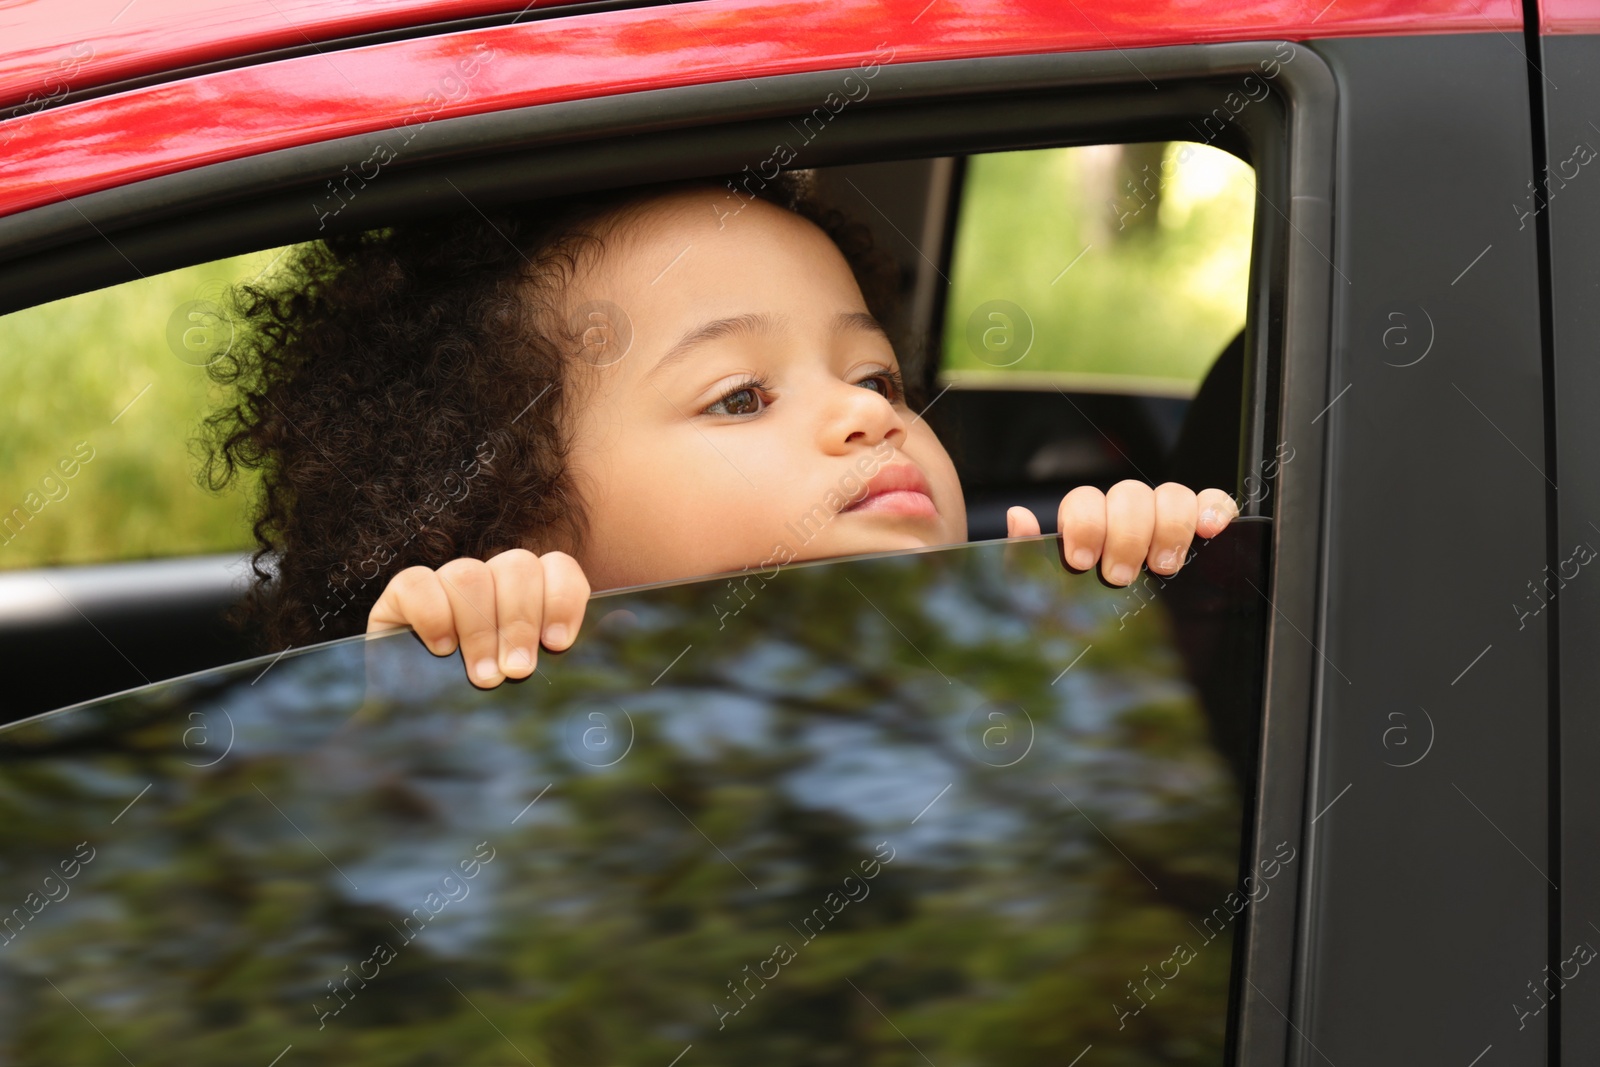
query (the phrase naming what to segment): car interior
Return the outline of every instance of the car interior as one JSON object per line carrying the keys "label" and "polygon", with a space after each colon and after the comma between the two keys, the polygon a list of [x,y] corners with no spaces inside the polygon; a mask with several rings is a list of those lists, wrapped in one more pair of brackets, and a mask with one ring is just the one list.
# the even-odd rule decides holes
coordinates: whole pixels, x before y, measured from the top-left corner
{"label": "car interior", "polygon": [[[904,335],[930,339],[918,368],[929,404],[926,417],[950,450],[966,492],[971,541],[1005,537],[1005,508],[1020,503],[1035,511],[1044,533],[1054,533],[1056,503],[1067,490],[1083,483],[1105,488],[1125,478],[1237,489],[1241,479],[1246,344],[1243,331],[1220,351],[1196,391],[1021,374],[977,376],[945,373],[945,303],[968,157],[945,156],[816,168],[826,197],[872,228],[877,242],[895,255],[902,267]],[[244,589],[248,552],[0,571],[0,644],[10,685],[0,703],[0,721],[8,721],[265,653],[250,633],[237,631],[222,618]]]}

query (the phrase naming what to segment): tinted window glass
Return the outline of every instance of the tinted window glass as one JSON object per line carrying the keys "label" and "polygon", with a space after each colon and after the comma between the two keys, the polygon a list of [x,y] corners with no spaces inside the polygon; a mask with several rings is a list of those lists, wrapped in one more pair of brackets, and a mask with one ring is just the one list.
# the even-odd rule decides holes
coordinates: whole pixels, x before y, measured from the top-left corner
{"label": "tinted window glass", "polygon": [[1266,522],[1241,520],[1173,579],[1116,589],[1064,572],[1052,537],[836,561],[596,597],[579,643],[525,681],[482,693],[466,683],[459,656],[435,660],[407,632],[335,642],[131,692],[2,730],[1,1019],[10,1062],[199,1064],[284,1063],[1070,1064],[1092,1044],[1099,1064],[1218,1063],[1226,1039],[1233,940],[1249,912],[1237,894],[1258,706],[1263,624]]}

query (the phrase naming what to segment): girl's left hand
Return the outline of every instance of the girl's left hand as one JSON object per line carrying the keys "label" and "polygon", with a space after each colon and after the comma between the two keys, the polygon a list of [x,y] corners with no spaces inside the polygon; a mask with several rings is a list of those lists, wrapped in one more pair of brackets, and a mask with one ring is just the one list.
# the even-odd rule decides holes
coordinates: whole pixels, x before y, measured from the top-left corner
{"label": "girl's left hand", "polygon": [[[1064,559],[1073,570],[1087,571],[1100,561],[1103,578],[1112,585],[1127,586],[1137,577],[1141,563],[1162,577],[1176,573],[1183,565],[1194,535],[1209,539],[1220,533],[1239,512],[1228,493],[1220,489],[1203,489],[1199,494],[1178,483],[1168,482],[1154,488],[1135,480],[1124,480],[1105,493],[1093,487],[1081,486],[1064,495],[1059,507],[1058,522]],[[1042,532],[1037,517],[1027,508],[1016,506],[1007,511],[1008,537],[1036,535]]]}

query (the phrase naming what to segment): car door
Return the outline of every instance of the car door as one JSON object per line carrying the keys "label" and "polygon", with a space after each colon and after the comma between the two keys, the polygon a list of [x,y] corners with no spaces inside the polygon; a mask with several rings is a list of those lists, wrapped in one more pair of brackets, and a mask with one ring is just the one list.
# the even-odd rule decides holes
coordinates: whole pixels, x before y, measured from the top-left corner
{"label": "car door", "polygon": [[[1189,907],[1208,899],[1195,924],[1208,944],[1227,925],[1230,949],[1207,956],[1208,978],[1161,1005],[1152,998],[1176,962],[1174,944],[1115,981],[1123,999],[1101,1003],[1078,1049],[1050,1048],[1082,1055],[1102,1027],[1158,1062],[1211,1057],[1231,1043],[1247,1058],[1280,1056],[1290,1028],[1266,1003],[1288,1003],[1297,891],[1301,809],[1314,651],[1294,631],[1312,628],[1322,459],[1319,435],[1299,439],[1288,465],[1276,429],[1286,407],[1310,415],[1326,403],[1326,208],[1333,123],[1326,70],[1312,54],[1287,43],[1178,47],[1143,54],[1134,66],[1115,51],[905,64],[888,80],[888,55],[865,48],[850,66],[767,77],[758,109],[708,73],[706,84],[532,105],[538,94],[508,95],[518,72],[584,39],[575,21],[570,36],[515,27],[374,47],[387,59],[436,65],[427,85],[490,45],[496,58],[478,61],[471,104],[415,114],[415,92],[372,111],[411,121],[408,128],[295,145],[290,132],[313,109],[282,105],[269,127],[242,101],[230,151],[240,156],[195,169],[175,168],[184,134],[153,149],[144,173],[172,171],[129,186],[122,161],[77,179],[78,201],[10,216],[7,294],[13,306],[126,278],[133,263],[148,272],[379,223],[396,212],[491,204],[581,182],[621,182],[715,168],[758,167],[780,145],[803,137],[804,163],[823,166],[1055,145],[1198,139],[1250,157],[1258,182],[1246,333],[1235,385],[1221,391],[1224,433],[1240,444],[1228,464],[1239,485],[1273,483],[1247,500],[1259,523],[1271,516],[1271,573],[1254,571],[1198,601],[1200,608],[1257,611],[1261,632],[1233,626],[1185,649],[1209,651],[1212,663],[1199,679],[1211,700],[1234,693],[1226,759],[1240,791],[1230,855],[1239,883],[1220,895],[1195,889]],[[114,130],[136,95],[152,116],[180,111],[199,87],[174,81],[70,112],[41,111],[18,140],[43,138],[45,122],[70,124],[77,139],[96,121]],[[219,73],[202,88],[213,93],[223,81],[249,99],[343,95],[325,77],[297,80],[311,62],[291,59]],[[1155,625],[1161,582],[1115,593],[1115,629]],[[1159,1017],[1202,989],[1209,1000],[1203,1033],[1184,1038]],[[870,107],[842,104],[846,76],[874,80]],[[358,680],[335,670],[306,696],[342,692]],[[90,704],[17,729],[96,718]],[[263,686],[295,655],[250,665]],[[1271,870],[1272,907],[1244,906]],[[664,56],[689,39],[676,21],[659,46]],[[338,59],[343,67],[378,60],[356,48]],[[377,84],[397,85],[392,64],[372,67]],[[1258,652],[1268,665],[1231,675],[1220,666],[1248,664]],[[1132,930],[1147,949],[1164,926]],[[317,129],[327,135],[355,128],[354,118]],[[29,184],[22,181],[12,207],[24,206]],[[45,166],[37,154],[25,157],[34,176]],[[1065,685],[1070,658],[1051,674]],[[1261,749],[1250,746],[1268,722]]]}
{"label": "car door", "polygon": [[1536,994],[1545,1007],[1530,1017],[1568,1063],[1593,1058],[1600,1046],[1595,984],[1584,980],[1597,945],[1595,901],[1600,898],[1600,874],[1594,859],[1596,792],[1588,770],[1600,741],[1587,705],[1597,683],[1591,648],[1598,601],[1585,576],[1596,532],[1595,438],[1588,403],[1596,384],[1586,339],[1593,329],[1596,268],[1590,249],[1600,223],[1600,197],[1586,180],[1593,150],[1600,145],[1585,98],[1595,82],[1597,14],[1580,3],[1544,5],[1537,48],[1543,121],[1534,129],[1538,164],[1532,182],[1514,202],[1520,237],[1538,242],[1549,258],[1546,357],[1550,362],[1550,409],[1556,438],[1551,459],[1552,477],[1563,489],[1555,498],[1550,560],[1532,580],[1559,626],[1559,646],[1552,649],[1552,687],[1559,692],[1559,713],[1551,722],[1551,860],[1552,899],[1548,960],[1525,994]]}
{"label": "car door", "polygon": [[[1546,562],[1547,510],[1557,481],[1550,474],[1540,327],[1540,259],[1532,234],[1506,206],[1521,199],[1533,174],[1529,66],[1515,12],[1505,12],[1491,32],[1329,40],[1315,45],[1337,79],[1340,115],[1335,200],[1335,348],[1327,410],[1317,414],[1330,436],[1329,515],[1315,778],[1308,799],[1315,869],[1307,906],[1299,1062],[1413,1063],[1423,1058],[1546,1063],[1548,1020],[1535,993],[1546,962],[1554,884],[1550,838],[1550,616],[1534,593]],[[1496,503],[1480,522],[1456,523],[1462,501],[1483,491]]]}

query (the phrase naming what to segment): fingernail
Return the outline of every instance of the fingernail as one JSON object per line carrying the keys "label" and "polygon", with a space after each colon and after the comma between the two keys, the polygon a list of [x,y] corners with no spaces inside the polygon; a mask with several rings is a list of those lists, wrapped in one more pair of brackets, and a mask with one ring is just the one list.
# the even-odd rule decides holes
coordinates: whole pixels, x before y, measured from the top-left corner
{"label": "fingernail", "polygon": [[546,627],[544,635],[544,643],[548,646],[552,647],[564,645],[568,637],[568,628],[565,624],[556,623]]}
{"label": "fingernail", "polygon": [[522,647],[513,647],[508,654],[508,664],[519,667],[529,667],[535,662],[532,650]]}
{"label": "fingernail", "polygon": [[1169,551],[1160,556],[1158,561],[1158,565],[1163,571],[1172,569],[1176,559],[1176,553]]}
{"label": "fingernail", "polygon": [[490,681],[498,675],[498,668],[494,660],[485,658],[479,661],[475,666],[474,671],[481,681]]}
{"label": "fingernail", "polygon": [[1216,524],[1220,520],[1220,515],[1214,507],[1208,507],[1202,513],[1200,517],[1200,524],[1210,527]]}
{"label": "fingernail", "polygon": [[1094,563],[1094,554],[1086,548],[1078,548],[1071,555],[1071,563],[1073,568],[1081,571],[1090,569]]}
{"label": "fingernail", "polygon": [[440,656],[447,655],[454,651],[453,643],[446,639],[442,639],[429,646],[433,653]]}
{"label": "fingernail", "polygon": [[1126,585],[1132,580],[1133,576],[1132,568],[1125,564],[1118,564],[1112,568],[1110,579],[1113,584],[1120,585]]}

